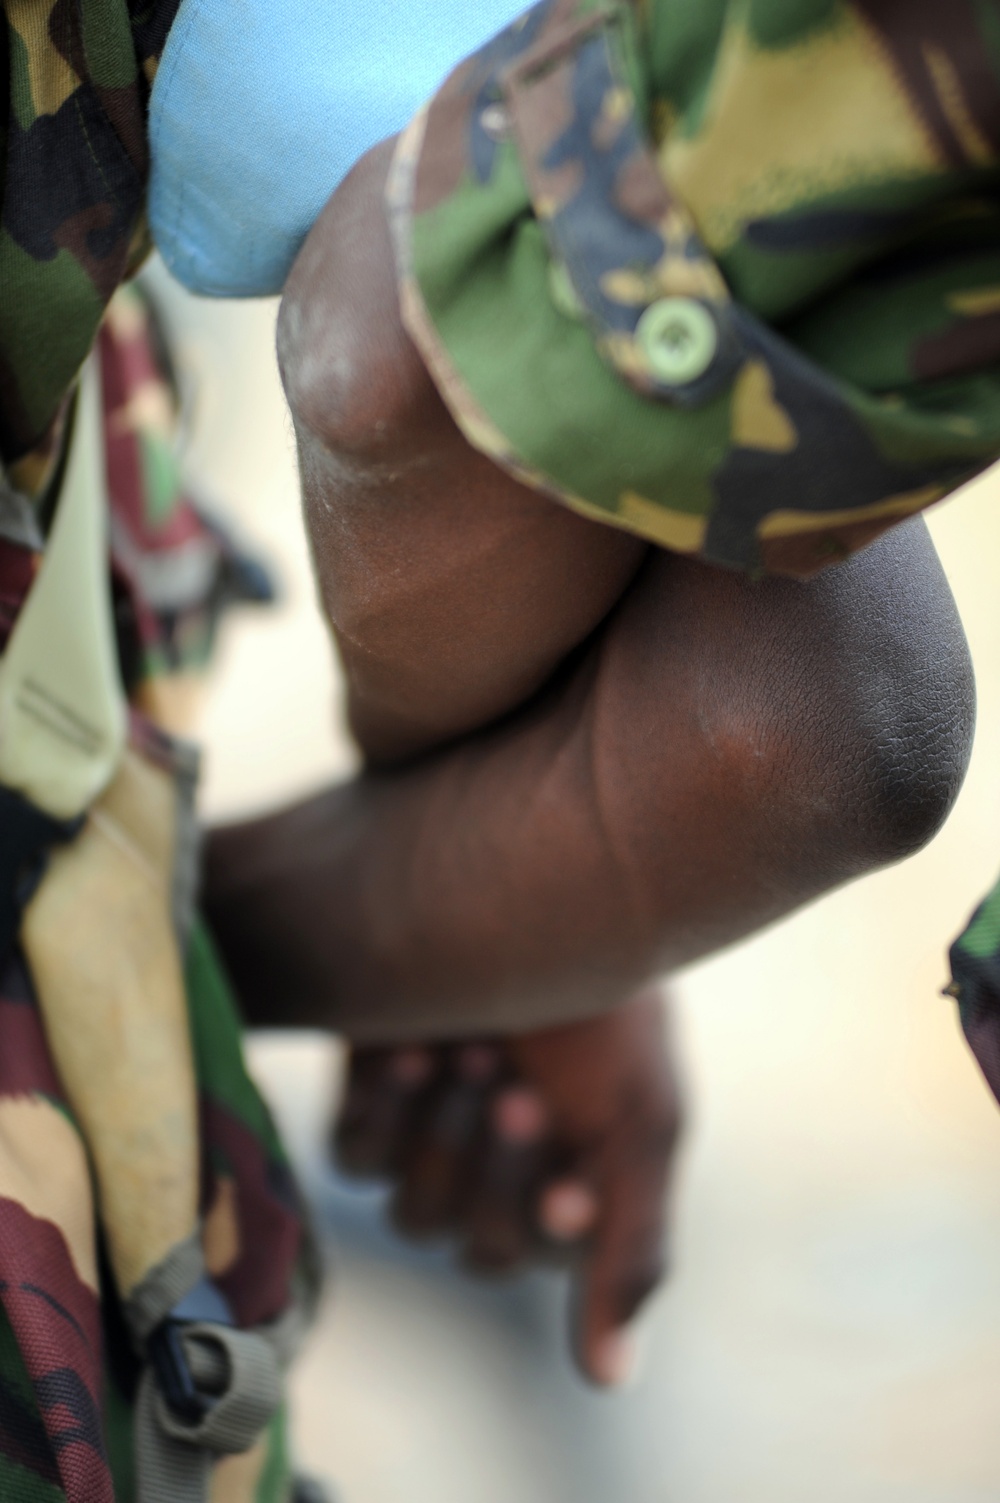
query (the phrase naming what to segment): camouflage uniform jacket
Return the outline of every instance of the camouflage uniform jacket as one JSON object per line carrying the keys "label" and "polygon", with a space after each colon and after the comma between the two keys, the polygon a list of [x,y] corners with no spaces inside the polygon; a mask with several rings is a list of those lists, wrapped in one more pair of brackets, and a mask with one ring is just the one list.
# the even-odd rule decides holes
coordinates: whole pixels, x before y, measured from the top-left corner
{"label": "camouflage uniform jacket", "polygon": [[[1000,7],[992,0],[543,0],[454,73],[400,139],[388,188],[404,321],[466,438],[517,477],[576,510],[674,550],[747,571],[810,575],[945,495],[1000,456]],[[1000,1096],[1000,883],[951,951],[964,1028],[995,1092]]]}
{"label": "camouflage uniform jacket", "polygon": [[1000,11],[986,0],[643,0],[543,0],[455,72],[400,142],[390,192],[406,322],[467,438],[513,472],[573,508],[679,551],[738,568],[808,574],[953,489],[1000,454]]}
{"label": "camouflage uniform jacket", "polygon": [[0,284],[0,458],[7,462],[21,457],[44,438],[93,341],[108,299],[149,247],[143,221],[147,171],[146,108],[150,82],[180,0],[4,0],[0,20]]}

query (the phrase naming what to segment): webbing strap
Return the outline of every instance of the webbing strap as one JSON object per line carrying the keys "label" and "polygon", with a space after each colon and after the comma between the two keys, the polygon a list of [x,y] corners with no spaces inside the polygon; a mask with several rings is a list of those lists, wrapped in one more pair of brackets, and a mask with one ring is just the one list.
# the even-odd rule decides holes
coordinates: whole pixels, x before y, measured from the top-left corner
{"label": "webbing strap", "polygon": [[135,1416],[137,1503],[206,1503],[210,1490],[211,1467],[215,1457],[244,1452],[254,1444],[282,1403],[283,1370],[298,1344],[302,1323],[294,1302],[284,1316],[270,1326],[245,1331],[234,1327],[225,1303],[206,1277],[200,1239],[195,1235],[175,1247],[165,1260],[148,1274],[123,1307],[135,1345],[146,1356]]}
{"label": "webbing strap", "polygon": [[212,1462],[217,1456],[244,1452],[254,1444],[282,1401],[282,1376],[275,1352],[262,1334],[211,1325],[193,1324],[184,1329],[181,1338],[190,1370],[199,1390],[211,1396],[211,1406],[198,1424],[189,1424],[174,1415],[159,1389],[153,1368],[147,1367],[141,1379],[135,1422],[138,1503],[207,1503]]}
{"label": "webbing strap", "polygon": [[67,468],[54,521],[40,568],[0,661],[0,782],[20,793],[48,814],[65,821],[82,813],[109,782],[119,762],[125,743],[126,715],[117,664],[108,579],[106,482],[104,473],[99,374],[91,358],[81,375]]}

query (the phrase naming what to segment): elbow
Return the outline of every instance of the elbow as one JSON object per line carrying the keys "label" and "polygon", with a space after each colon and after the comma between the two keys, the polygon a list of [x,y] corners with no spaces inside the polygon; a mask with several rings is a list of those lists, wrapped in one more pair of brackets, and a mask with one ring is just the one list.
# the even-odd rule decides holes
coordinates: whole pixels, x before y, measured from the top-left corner
{"label": "elbow", "polygon": [[873,865],[881,866],[903,859],[922,849],[940,831],[958,796],[969,765],[975,728],[975,688],[972,667],[963,640],[951,657],[949,676],[911,685],[910,695],[881,705],[878,725],[862,758],[862,774],[854,802],[855,821]]}
{"label": "elbow", "polygon": [[975,728],[976,700],[974,674],[961,621],[944,574],[922,522],[901,527],[844,568],[839,587],[865,585],[864,599],[856,598],[846,623],[827,632],[819,668],[808,676],[810,760],[824,765],[833,793],[827,811],[841,838],[831,840],[848,870],[858,875],[901,860],[921,850],[940,830],[956,801],[969,765]]}

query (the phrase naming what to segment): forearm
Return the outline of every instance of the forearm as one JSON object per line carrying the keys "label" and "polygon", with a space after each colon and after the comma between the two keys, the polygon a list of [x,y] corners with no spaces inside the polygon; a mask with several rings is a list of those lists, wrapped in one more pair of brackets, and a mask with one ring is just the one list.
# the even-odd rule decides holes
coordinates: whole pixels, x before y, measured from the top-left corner
{"label": "forearm", "polygon": [[603,973],[591,968],[595,936],[585,934],[585,920],[565,922],[577,897],[571,871],[579,858],[561,830],[546,831],[530,818],[532,763],[558,758],[558,745],[526,747],[513,759],[479,742],[430,759],[401,773],[364,776],[261,821],[211,832],[207,847],[205,909],[233,976],[249,1022],[335,1028],[358,1040],[387,1040],[513,1030],[579,1016],[615,1004],[650,961],[625,940],[626,915],[605,913],[605,925],[619,952]]}
{"label": "forearm", "polygon": [[[207,854],[206,912],[234,977],[249,1022],[331,1027],[359,1040],[387,1040],[515,1030],[593,1013],[616,1003],[652,965],[648,942],[612,872],[592,878],[598,851],[592,829],[580,827],[578,810],[555,810],[549,823],[538,801],[547,779],[560,776],[559,734],[553,726],[508,750],[488,735],[398,773],[362,777],[267,819],[211,834]],[[606,887],[607,899],[598,921],[595,886]]]}
{"label": "forearm", "polygon": [[747,582],[661,555],[646,569],[604,635],[560,685],[503,724],[393,773],[366,776],[279,815],[211,837],[206,906],[252,1020],[330,1026],[361,1040],[515,1030],[592,1014],[614,1005],[652,973],[687,963],[785,914],[827,888],[908,852],[935,830],[962,778],[971,728],[971,683],[962,640],[942,578],[922,528],[911,529],[813,586]]}

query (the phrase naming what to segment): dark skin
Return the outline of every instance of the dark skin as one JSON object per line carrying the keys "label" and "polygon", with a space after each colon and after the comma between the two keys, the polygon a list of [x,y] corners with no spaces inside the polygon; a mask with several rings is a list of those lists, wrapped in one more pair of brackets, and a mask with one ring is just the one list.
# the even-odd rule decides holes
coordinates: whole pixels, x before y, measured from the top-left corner
{"label": "dark skin", "polygon": [[[365,774],[286,811],[214,834],[208,848],[207,908],[252,1020],[337,1028],[357,1044],[343,1138],[349,1160],[395,1177],[399,1219],[413,1230],[454,1229],[474,1261],[508,1265],[528,1251],[554,1183],[576,1187],[576,1233],[585,1240],[578,1350],[585,1372],[607,1382],[624,1366],[619,1331],[658,1274],[662,1196],[677,1130],[677,1098],[647,982],[778,919],[826,890],[916,850],[940,825],[962,781],[971,741],[974,690],[960,623],[923,524],[908,524],[816,582],[753,581],[662,552],[526,489],[465,444],[401,325],[381,196],[389,150],[384,145],[358,164],[312,231],[288,284],[279,327],[279,358],[296,429],[306,517],[322,601],[345,664],[351,725],[368,759]],[[534,1139],[513,1109],[520,1168],[489,1169],[513,1142],[498,1099],[527,1086],[537,1109]],[[491,1070],[472,1081],[453,1040],[486,1039]],[[465,1108],[440,1105],[465,1088]]]}
{"label": "dark skin", "polygon": [[391,1213],[398,1228],[413,1239],[451,1235],[467,1266],[480,1272],[507,1273],[532,1260],[564,1263],[578,1275],[572,1322],[575,1351],[582,1372],[608,1385],[627,1377],[633,1353],[624,1328],[663,1276],[666,1195],[681,1125],[681,1096],[666,1033],[662,997],[651,987],[607,1016],[485,1043],[356,1051],[336,1137],[341,1165],[351,1173],[389,1178],[395,1187]]}

